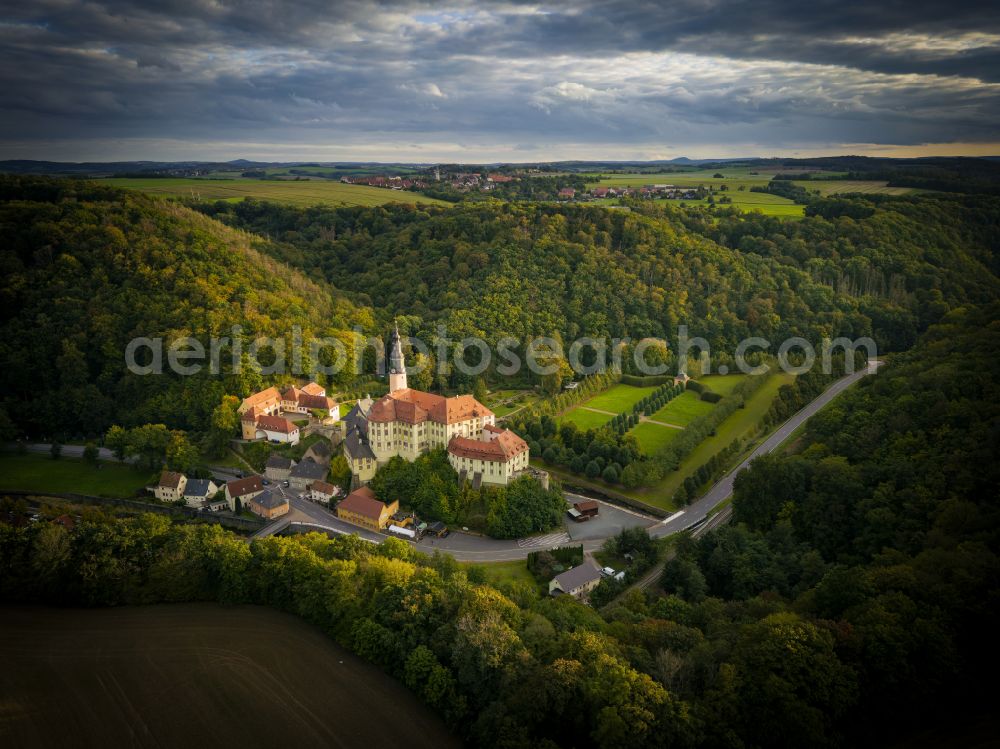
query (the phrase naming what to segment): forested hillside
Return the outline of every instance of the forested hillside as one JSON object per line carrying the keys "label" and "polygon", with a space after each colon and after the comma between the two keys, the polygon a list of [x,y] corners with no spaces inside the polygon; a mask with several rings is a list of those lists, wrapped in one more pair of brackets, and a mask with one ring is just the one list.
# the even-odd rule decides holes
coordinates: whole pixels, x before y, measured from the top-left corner
{"label": "forested hillside", "polygon": [[294,612],[401,680],[476,747],[812,747],[911,745],[921,732],[937,726],[954,738],[992,709],[1000,567],[996,487],[1000,481],[1000,381],[993,359],[1000,346],[998,308],[953,310],[916,347],[846,393],[813,422],[797,454],[758,460],[738,481],[734,525],[678,546],[678,556],[665,568],[663,596],[636,590],[599,612],[567,597],[541,599],[533,586],[511,581],[496,588],[476,583],[447,555],[424,556],[396,538],[375,547],[352,537],[271,537],[250,544],[214,526],[175,526],[158,516],[116,521],[93,514],[70,531],[55,523],[0,527],[0,599],[102,605],[190,600],[260,603]]}
{"label": "forested hillside", "polygon": [[917,197],[877,201],[855,198],[823,201],[805,221],[791,222],[756,216],[716,218],[709,214],[636,201],[631,211],[598,207],[492,203],[459,206],[448,210],[389,207],[369,210],[295,209],[250,202],[212,204],[201,209],[227,223],[269,236],[281,259],[323,277],[387,319],[394,315],[414,315],[413,331],[428,335],[436,322],[446,323],[452,336],[478,335],[490,340],[558,333],[567,341],[582,335],[625,337],[663,336],[676,346],[677,324],[686,324],[714,346],[732,351],[738,341],[753,334],[777,341],[800,334],[819,344],[820,336],[874,336],[881,350],[911,347],[917,334],[955,304],[989,301],[998,291],[994,250],[1000,236],[1000,201],[989,198]]}
{"label": "forested hillside", "polygon": [[293,325],[301,326],[304,336],[329,333],[371,320],[321,280],[317,283],[256,249],[264,243],[176,204],[77,181],[0,177],[0,234],[5,239],[0,253],[3,281],[0,292],[0,403],[29,435],[100,434],[112,423],[137,424],[160,421],[177,428],[202,429],[224,392],[245,396],[260,380],[259,374],[248,370],[240,377],[135,376],[125,369],[125,347],[132,338],[193,335],[208,347],[209,335],[230,336],[233,324],[241,326],[245,344],[260,334],[289,337]]}
{"label": "forested hillside", "polygon": [[[881,351],[907,349],[921,332],[955,306],[993,300],[1000,289],[995,248],[1000,240],[1000,200],[983,196],[852,197],[817,201],[799,223],[637,202],[628,209],[492,201],[453,207],[295,208],[251,201],[198,205],[201,214],[180,205],[78,181],[8,176],[0,182],[0,225],[4,234],[0,351],[7,365],[0,377],[3,407],[27,434],[99,435],[112,423],[162,422],[171,427],[201,432],[223,392],[243,396],[261,378],[136,377],[124,371],[124,345],[135,336],[225,335],[235,323],[242,326],[246,343],[260,333],[290,336],[292,328],[351,341],[352,326],[378,336],[399,316],[403,330],[431,343],[441,322],[452,340],[474,335],[493,343],[507,335],[523,341],[538,335],[614,337],[664,337],[676,352],[679,324],[710,341],[714,366],[729,365],[738,341],[760,335],[777,344],[792,336],[803,336],[819,347],[822,338],[873,336]],[[470,389],[475,382],[453,371],[449,379],[429,380],[422,386]],[[354,386],[354,372],[345,371],[332,387]],[[525,374],[520,387],[538,385],[539,378]]]}

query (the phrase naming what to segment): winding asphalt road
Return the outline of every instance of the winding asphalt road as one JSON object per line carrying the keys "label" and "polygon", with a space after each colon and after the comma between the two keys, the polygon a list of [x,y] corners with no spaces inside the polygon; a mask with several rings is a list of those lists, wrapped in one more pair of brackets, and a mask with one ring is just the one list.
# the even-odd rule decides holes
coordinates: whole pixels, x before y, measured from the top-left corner
{"label": "winding asphalt road", "polygon": [[[731,496],[736,475],[749,466],[752,461],[775,450],[798,428],[846,389],[865,376],[875,372],[881,362],[875,360],[863,369],[838,380],[779,427],[742,462],[713,486],[706,494],[684,509],[661,521],[599,500],[605,513],[626,513],[650,521],[650,525],[632,522],[637,525],[644,525],[655,539],[697,527],[704,523],[713,509]],[[415,544],[419,550],[429,553],[439,550],[450,554],[460,561],[485,562],[515,560],[525,558],[529,552],[574,542],[568,534],[555,534],[539,539],[500,540],[462,532],[453,532],[446,539],[425,538]],[[340,521],[333,512],[313,502],[299,498],[296,493],[283,489],[277,481],[275,488],[281,490],[290,501],[289,521],[303,530],[324,530],[337,534],[355,534],[376,543],[386,536]],[[607,535],[596,538],[585,538],[574,543],[582,544],[585,552],[592,552],[600,548],[605,538],[617,533],[621,525],[610,525]],[[232,470],[215,467],[212,475],[225,482],[233,478]],[[83,447],[65,445],[62,454],[74,457],[82,457]],[[728,520],[730,513],[727,508],[712,517],[711,527]],[[47,453],[51,447],[46,444],[32,444],[27,447],[30,452]],[[114,460],[112,452],[101,447],[100,458]],[[582,496],[567,493],[567,500],[580,500]]]}

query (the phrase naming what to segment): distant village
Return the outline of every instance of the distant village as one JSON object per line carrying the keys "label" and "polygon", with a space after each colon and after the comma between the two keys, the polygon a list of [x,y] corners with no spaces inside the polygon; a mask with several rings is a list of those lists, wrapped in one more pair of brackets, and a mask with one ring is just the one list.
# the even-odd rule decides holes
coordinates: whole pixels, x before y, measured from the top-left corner
{"label": "distant village", "polygon": [[[519,176],[498,173],[476,172],[466,172],[442,173],[441,168],[435,168],[433,175],[433,182],[449,186],[460,192],[478,191],[483,192],[490,192],[499,185],[519,180]],[[394,190],[423,189],[432,185],[426,180],[400,176],[384,175],[371,175],[369,176],[343,176],[340,181],[347,184],[364,185]]]}
{"label": "distant village", "polygon": [[[438,185],[464,193],[475,192],[489,193],[501,186],[534,176],[530,174],[511,174],[496,172],[443,172],[440,167],[434,169],[430,180],[413,177],[387,175],[341,176],[342,183],[396,190],[423,190]],[[704,188],[675,186],[671,184],[648,184],[640,187],[624,186],[595,186],[588,189],[578,189],[574,187],[563,187],[553,191],[557,200],[564,201],[584,202],[603,199],[624,197],[645,199],[698,200],[707,196]]]}

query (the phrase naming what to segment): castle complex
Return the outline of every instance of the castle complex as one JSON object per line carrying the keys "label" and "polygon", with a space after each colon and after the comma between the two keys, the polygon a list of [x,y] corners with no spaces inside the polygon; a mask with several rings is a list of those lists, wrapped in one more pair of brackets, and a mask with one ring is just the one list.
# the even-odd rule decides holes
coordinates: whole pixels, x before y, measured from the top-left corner
{"label": "castle complex", "polygon": [[509,430],[498,428],[492,411],[470,395],[446,397],[408,388],[399,330],[395,328],[391,341],[389,361],[389,393],[377,401],[367,398],[358,401],[344,419],[344,454],[357,481],[363,483],[370,481],[378,468],[393,457],[399,456],[411,461],[423,453],[436,448],[446,448],[451,464],[459,474],[477,486],[481,484],[505,485],[528,467],[529,451],[525,441]]}

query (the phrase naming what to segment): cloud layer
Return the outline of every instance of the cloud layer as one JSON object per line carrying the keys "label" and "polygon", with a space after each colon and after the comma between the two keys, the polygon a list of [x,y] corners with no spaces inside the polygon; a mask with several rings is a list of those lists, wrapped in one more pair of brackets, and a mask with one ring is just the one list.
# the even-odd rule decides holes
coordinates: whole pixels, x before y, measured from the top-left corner
{"label": "cloud layer", "polygon": [[260,0],[168,0],[154,4],[124,0],[36,0],[4,9],[0,18],[0,157],[74,159],[147,158],[251,158],[345,160],[519,160],[565,158],[656,158],[903,149],[922,144],[954,144],[938,150],[990,152],[1000,140],[1000,4],[889,1],[854,5],[823,0],[701,0],[558,3],[374,1],[277,3]]}

